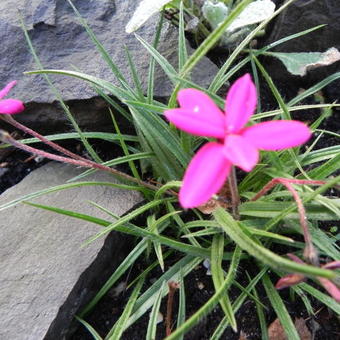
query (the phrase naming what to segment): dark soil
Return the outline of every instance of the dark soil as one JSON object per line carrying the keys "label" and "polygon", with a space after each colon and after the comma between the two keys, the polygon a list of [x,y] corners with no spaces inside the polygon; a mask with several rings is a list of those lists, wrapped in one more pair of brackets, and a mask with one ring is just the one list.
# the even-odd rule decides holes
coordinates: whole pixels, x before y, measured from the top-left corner
{"label": "dark soil", "polygon": [[[314,339],[332,340],[337,339],[340,333],[340,328],[336,315],[316,301],[311,300],[316,314],[314,318],[307,314],[306,309],[300,298],[296,296],[293,300],[289,295],[289,289],[280,293],[293,320],[300,318],[305,319],[310,332],[315,335]],[[186,308],[187,318],[200,308],[214,293],[214,289],[211,277],[204,266],[200,265],[187,276],[184,281],[186,296]],[[130,291],[125,291],[115,298],[109,293],[98,304],[95,310],[85,318],[103,338],[120,316],[129,297]],[[240,332],[246,335],[249,340],[261,339],[261,332],[256,310],[255,302],[248,298],[236,314],[239,333],[234,333],[229,326],[220,339],[240,340]],[[184,337],[185,340],[209,340],[216,328],[224,317],[223,310],[218,306]],[[145,338],[149,315],[147,313],[142,317],[124,333],[122,340],[137,340]],[[242,261],[237,276],[237,281],[245,288],[249,282],[246,273],[253,277],[258,273],[259,269],[249,265],[249,262]],[[271,323],[275,320],[276,316],[262,286],[258,284],[257,289],[261,303],[267,308],[265,313],[267,324]],[[69,340],[92,340],[92,337],[85,328],[80,328]],[[153,280],[161,275],[160,271],[156,269],[149,277],[144,286],[145,290],[152,284]],[[162,321],[158,326],[157,333],[157,340],[165,339],[165,325]],[[229,293],[233,301],[242,292],[233,285]],[[177,317],[176,311],[178,307],[178,296],[176,293],[174,301],[173,318],[174,323]],[[161,312],[165,319],[167,298],[163,298]],[[141,268],[146,268],[148,264],[137,264]],[[124,280],[132,281],[131,272],[129,278]],[[278,278],[273,276],[273,284]]]}
{"label": "dark soil", "polygon": [[7,156],[3,157],[0,161],[0,194],[4,192],[4,191],[18,183],[31,172],[35,169],[41,166],[47,162],[47,160],[39,160],[39,158],[32,157],[28,154],[19,150],[12,150]]}

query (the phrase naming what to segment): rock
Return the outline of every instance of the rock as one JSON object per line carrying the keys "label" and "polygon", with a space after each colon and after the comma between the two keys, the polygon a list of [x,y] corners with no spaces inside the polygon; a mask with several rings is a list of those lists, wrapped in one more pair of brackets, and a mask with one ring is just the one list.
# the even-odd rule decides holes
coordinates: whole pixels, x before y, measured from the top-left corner
{"label": "rock", "polygon": [[293,3],[279,16],[269,37],[269,41],[275,41],[287,36],[309,29],[318,25],[326,24],[326,26],[311,33],[284,43],[278,46],[275,50],[289,52],[323,52],[332,47],[336,47],[340,50],[340,41],[338,37],[340,33],[340,11],[339,2],[336,0],[298,0]]}
{"label": "rock", "polygon": [[2,176],[8,172],[10,170],[7,168],[0,168],[0,179],[1,177]]}
{"label": "rock", "polygon": [[[50,126],[58,125],[60,121],[65,122],[65,116],[62,109],[53,102],[57,99],[47,83],[41,75],[23,76],[21,72],[38,69],[27,45],[19,22],[17,8],[21,11],[37,54],[45,68],[74,70],[75,67],[82,72],[107,80],[117,85],[118,82],[96,48],[70,6],[66,0],[23,0],[20,4],[15,0],[0,1],[0,33],[2,44],[0,52],[0,84],[5,84],[11,80],[18,79],[18,83],[11,93],[11,97],[16,97],[29,104],[29,109],[25,114],[17,115],[18,119],[25,123],[29,120],[34,125],[37,121],[44,129],[48,116]],[[144,87],[146,87],[150,55],[142,46],[133,34],[125,34],[125,26],[138,3],[134,0],[103,0],[99,1],[91,0],[87,1],[73,0],[74,4],[107,50],[114,62],[131,85],[132,81],[124,48],[126,45],[131,53]],[[50,75],[65,101],[90,99],[98,95],[86,82],[71,77]],[[165,23],[160,40],[160,52],[166,56],[173,65],[177,65],[177,42],[178,30],[169,23]],[[83,111],[78,117],[81,126],[93,128],[98,119],[100,125],[105,126],[110,120],[109,114],[104,115],[101,111],[91,107]],[[193,79],[203,86],[207,86],[217,70],[216,65],[204,58],[194,73]],[[156,97],[168,97],[171,92],[172,85],[165,74],[159,68],[156,73],[155,92]],[[154,37],[159,17],[155,16],[137,33],[151,43]],[[91,125],[82,124],[83,120],[87,122],[91,120]],[[45,117],[40,124],[41,116]]]}
{"label": "rock", "polygon": [[[279,15],[273,26],[272,30],[262,44],[266,45],[285,37],[322,24],[326,24],[326,26],[313,32],[291,40],[276,47],[272,50],[280,52],[324,52],[332,47],[340,48],[340,9],[338,0],[297,0]],[[308,88],[332,74],[338,71],[340,62],[339,61],[329,66],[318,68],[308,72],[306,76],[302,77],[298,76],[292,76],[285,68],[280,61],[271,57],[267,57],[265,65],[267,70],[288,100],[296,95],[296,92],[292,93],[292,88]],[[338,99],[338,95],[340,88],[340,81],[338,80],[325,87],[324,92],[327,101],[332,102]],[[296,85],[291,87],[291,82]]]}
{"label": "rock", "polygon": [[[95,281],[105,272],[114,270],[121,260],[123,252],[129,248],[120,234],[112,233],[105,238],[101,238],[82,248],[83,243],[102,229],[98,225],[89,223],[22,204],[1,212],[0,229],[1,246],[0,251],[0,339],[22,340],[57,339],[64,339],[72,318],[81,306],[87,303],[93,292]],[[123,214],[142,199],[138,193],[105,186],[85,186],[42,196],[31,201],[76,211],[110,220],[112,219],[87,202],[88,199],[104,206],[117,215]],[[0,197],[0,205],[29,193],[35,192],[41,189],[65,183],[69,179],[80,173],[80,169],[67,165],[51,162],[33,172],[17,185],[4,192]],[[111,175],[98,172],[85,180],[108,182],[115,182]]]}

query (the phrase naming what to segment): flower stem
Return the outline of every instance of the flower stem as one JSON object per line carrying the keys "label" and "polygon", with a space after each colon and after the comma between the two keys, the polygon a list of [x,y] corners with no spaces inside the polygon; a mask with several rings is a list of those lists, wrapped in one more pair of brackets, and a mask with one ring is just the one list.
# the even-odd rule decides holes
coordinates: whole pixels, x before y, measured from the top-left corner
{"label": "flower stem", "polygon": [[0,130],[0,139],[2,142],[10,144],[20,149],[29,153],[35,154],[49,159],[78,166],[96,169],[112,173],[112,174],[128,181],[133,182],[152,190],[156,191],[160,188],[147,182],[135,178],[122,172],[104,165],[100,164],[94,162],[81,157],[81,159],[77,159],[56,155],[37,149],[21,143],[16,140],[7,132],[3,130]]}
{"label": "flower stem", "polygon": [[173,302],[175,291],[179,288],[179,284],[178,282],[170,281],[169,283],[168,281],[169,292],[168,294],[166,318],[166,336],[168,336],[171,334],[172,330],[171,324],[172,322],[172,318]]}
{"label": "flower stem", "polygon": [[1,116],[0,118],[1,118],[6,122],[19,129],[25,133],[29,134],[34,137],[40,140],[45,144],[48,145],[57,151],[66,155],[72,158],[80,160],[88,161],[88,160],[70,151],[51,141],[46,138],[37,132],[14,120],[12,116],[7,115],[5,116]]}
{"label": "flower stem", "polygon": [[238,220],[240,219],[239,211],[240,199],[237,183],[236,171],[234,166],[232,166],[230,174],[228,179],[229,187],[231,195],[232,210],[232,214],[235,219]]}
{"label": "flower stem", "polygon": [[307,220],[306,212],[302,201],[298,193],[292,185],[293,184],[307,185],[305,184],[314,185],[322,185],[326,183],[325,181],[309,180],[304,180],[281,178],[275,178],[265,185],[262,190],[253,197],[250,201],[255,201],[264,195],[275,186],[278,184],[284,185],[291,193],[297,205],[298,209],[300,224],[303,233],[304,239],[306,244],[304,252],[304,257],[312,264],[318,266],[319,264],[318,256],[317,251],[313,245],[311,236],[308,225]]}

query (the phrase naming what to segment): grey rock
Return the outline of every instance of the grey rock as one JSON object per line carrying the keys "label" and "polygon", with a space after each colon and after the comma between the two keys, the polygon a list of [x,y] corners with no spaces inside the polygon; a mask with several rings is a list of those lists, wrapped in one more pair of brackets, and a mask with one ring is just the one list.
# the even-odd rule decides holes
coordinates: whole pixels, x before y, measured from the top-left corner
{"label": "grey rock", "polygon": [[[282,38],[289,36],[322,24],[327,25],[313,32],[291,40],[284,43],[274,48],[273,51],[282,52],[324,52],[331,47],[337,47],[340,51],[340,9],[338,0],[298,0],[293,3],[275,19],[274,23],[268,27],[267,37],[262,40],[261,45],[267,45]],[[266,57],[264,66],[274,81],[280,92],[288,101],[298,94],[299,89],[307,89],[331,75],[339,71],[340,62],[338,61],[328,66],[318,68],[311,70],[303,77],[291,75],[279,60],[271,57]],[[338,100],[340,88],[340,80],[339,79],[332,82],[322,90],[326,102],[333,102]],[[277,5],[281,5],[285,1],[281,0],[276,0]]]}
{"label": "grey rock", "polygon": [[291,52],[311,52],[315,51],[322,52],[326,51],[329,47],[336,47],[340,50],[340,42],[339,38],[340,30],[340,9],[338,0],[297,0],[286,9],[279,17],[275,24],[272,32],[269,37],[269,41],[274,41],[282,38],[319,25],[326,24],[327,26],[296,39],[290,40],[274,49],[277,50]]}
{"label": "grey rock", "polygon": [[0,178],[9,171],[9,168],[0,168]]}
{"label": "grey rock", "polygon": [[[101,230],[99,226],[22,204],[1,212],[0,227],[0,339],[22,340],[57,339],[64,339],[75,312],[86,303],[91,295],[94,283],[100,276],[100,272],[114,269],[121,259],[122,253],[128,249],[120,234],[112,233],[105,238],[101,238],[82,248],[84,242]],[[106,219],[110,219],[86,201],[90,200],[104,206],[117,215],[123,214],[142,199],[138,193],[102,186],[86,186],[65,191],[61,191],[38,198],[31,201],[80,212]],[[61,184],[78,174],[81,170],[64,164],[50,163],[33,172],[17,185],[7,190],[0,197],[0,205],[29,193],[35,192],[41,189]],[[97,173],[87,180],[107,182],[114,181],[109,174]]]}
{"label": "grey rock", "polygon": [[[22,76],[23,71],[34,70],[38,68],[28,48],[18,17],[18,8],[24,19],[37,54],[45,68],[74,70],[74,68],[86,73],[109,81],[118,84],[110,69],[102,58],[72,9],[66,0],[22,0],[19,5],[17,0],[7,0],[0,2],[0,33],[2,44],[0,52],[0,84],[5,84],[14,79],[20,80],[10,95],[33,105],[34,109],[28,112],[31,121],[35,120],[40,116],[34,112],[40,108],[32,103],[52,104],[56,98],[42,75]],[[74,4],[107,50],[109,54],[129,83],[132,84],[132,78],[129,71],[124,46],[128,48],[132,55],[144,87],[146,87],[149,64],[149,54],[138,41],[133,34],[125,34],[125,26],[138,3],[136,0],[92,0],[88,1],[74,0]],[[90,99],[98,94],[85,82],[68,76],[49,75],[65,101],[86,99]],[[159,51],[166,56],[173,65],[177,65],[177,42],[178,32],[176,28],[166,23],[162,32]],[[217,70],[216,66],[206,58],[198,66],[193,74],[193,80],[203,86],[207,86]],[[156,73],[155,92],[156,97],[167,97],[171,93],[172,85],[165,74],[158,68]],[[155,34],[158,18],[155,16],[142,28],[137,33],[151,44]],[[53,105],[55,115],[49,112],[51,124],[63,114],[61,109]],[[91,122],[96,123],[97,116],[93,114]],[[20,121],[22,115],[17,115]]]}
{"label": "grey rock", "polygon": [[[274,48],[274,51],[283,52],[324,52],[332,47],[340,48],[340,42],[339,38],[340,32],[340,9],[338,0],[298,0],[293,3],[279,16],[274,25],[272,30],[264,43],[266,45],[270,43],[293,34],[309,29],[318,25],[326,24],[326,26],[313,32],[288,41]],[[339,61],[329,66],[316,69],[310,72],[306,78],[309,83],[319,81],[325,77],[337,71],[339,67]],[[292,78],[280,62],[274,59],[268,58],[268,68],[273,77],[279,79],[283,78],[288,79]]]}

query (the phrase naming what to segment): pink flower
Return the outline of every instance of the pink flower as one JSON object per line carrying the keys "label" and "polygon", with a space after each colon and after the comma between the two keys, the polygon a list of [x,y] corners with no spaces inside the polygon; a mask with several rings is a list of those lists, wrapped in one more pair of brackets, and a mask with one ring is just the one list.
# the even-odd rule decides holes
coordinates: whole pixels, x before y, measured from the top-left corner
{"label": "pink flower", "polygon": [[10,99],[3,99],[1,98],[5,97],[16,83],[16,81],[12,81],[4,88],[0,91],[0,114],[14,114],[24,111],[24,106],[22,101],[15,99],[8,98]]}
{"label": "pink flower", "polygon": [[249,127],[244,127],[256,109],[257,99],[256,89],[248,73],[237,80],[231,87],[227,95],[225,113],[221,111],[208,95],[196,89],[183,89],[178,94],[178,101],[181,107],[164,111],[167,119],[180,129],[194,135],[217,138],[217,142],[209,142],[200,149],[191,161],[185,173],[179,196],[180,203],[185,208],[191,208],[199,206],[205,203],[221,189],[227,178],[233,164],[248,172],[252,170],[259,160],[259,150],[280,150],[300,145],[307,141],[311,135],[309,128],[301,122],[284,120],[263,122]]}

